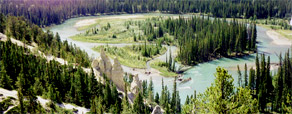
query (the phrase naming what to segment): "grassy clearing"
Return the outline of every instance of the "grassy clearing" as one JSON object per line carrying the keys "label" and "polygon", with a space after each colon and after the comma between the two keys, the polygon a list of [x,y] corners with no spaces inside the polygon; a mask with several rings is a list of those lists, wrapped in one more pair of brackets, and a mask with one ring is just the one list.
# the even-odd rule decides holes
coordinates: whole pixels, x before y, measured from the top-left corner
{"label": "grassy clearing", "polygon": [[292,39],[292,30],[284,30],[280,29],[275,31],[281,34],[281,35],[289,39]]}
{"label": "grassy clearing", "polygon": [[130,43],[134,42],[134,36],[137,35],[143,34],[143,30],[140,30],[141,23],[138,23],[138,22],[146,19],[151,17],[153,16],[136,16],[138,17],[128,18],[130,19],[124,18],[103,18],[97,19],[95,24],[79,27],[76,29],[81,30],[86,30],[86,32],[70,37],[74,40],[86,42],[105,43]]}
{"label": "grassy clearing", "polygon": [[153,60],[155,61],[151,61],[150,66],[155,69],[157,69],[160,73],[160,75],[168,77],[173,77],[178,75],[174,72],[169,71],[167,67],[162,64],[166,63],[159,60]]}
{"label": "grassy clearing", "polygon": [[[146,62],[150,60],[154,57],[159,55],[165,53],[167,49],[165,47],[157,48],[160,46],[152,45],[147,45],[147,52],[145,55],[145,51],[142,45],[134,45],[130,46],[127,46],[119,48],[117,47],[106,46],[102,46],[94,47],[93,49],[96,51],[100,52],[101,48],[104,48],[105,51],[108,56],[112,58],[117,58],[121,64],[132,68],[146,68]],[[154,53],[154,51],[156,52],[158,53]],[[149,54],[148,52],[150,52],[150,56]]]}

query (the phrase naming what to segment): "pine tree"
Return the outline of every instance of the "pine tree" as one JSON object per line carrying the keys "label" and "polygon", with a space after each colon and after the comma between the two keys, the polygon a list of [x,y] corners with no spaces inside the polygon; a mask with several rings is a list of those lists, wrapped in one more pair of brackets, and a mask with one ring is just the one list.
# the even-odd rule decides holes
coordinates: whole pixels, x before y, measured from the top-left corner
{"label": "pine tree", "polygon": [[155,98],[155,102],[158,104],[160,104],[159,100],[160,98],[159,99],[159,95],[160,94],[156,93]]}
{"label": "pine tree", "polygon": [[256,85],[255,80],[255,70],[252,68],[250,68],[249,77],[249,81],[248,85],[251,90],[254,90],[255,88],[255,83]]}
{"label": "pine tree", "polygon": [[260,65],[259,61],[258,54],[256,54],[256,91],[257,95],[259,92],[260,86],[259,88],[260,84]]}
{"label": "pine tree", "polygon": [[242,85],[242,75],[238,64],[237,66],[237,68],[238,72],[237,70],[238,74],[238,84],[240,88]]}
{"label": "pine tree", "polygon": [[17,83],[18,91],[17,89],[18,95],[17,93],[20,107],[20,113],[23,114],[24,114],[25,109],[24,104],[24,98],[23,91],[23,87],[25,84],[24,79],[25,81],[23,71],[23,66],[21,66],[21,70],[17,79]]}
{"label": "pine tree", "polygon": [[144,113],[144,106],[143,97],[140,91],[136,97],[135,97],[133,106],[133,110],[134,112],[139,114]]}
{"label": "pine tree", "polygon": [[283,66],[282,61],[282,55],[280,54],[279,58],[280,62],[279,64],[278,73],[277,82],[275,88],[276,88],[275,91],[276,89],[275,103],[275,107],[276,111],[281,112],[283,99],[283,90],[284,86],[283,81],[283,69],[282,64]]}
{"label": "pine tree", "polygon": [[247,68],[247,64],[245,64],[245,69],[244,76],[245,80],[244,78],[245,82],[244,87],[247,87],[248,85],[248,79]]}
{"label": "pine tree", "polygon": [[3,64],[1,65],[0,78],[0,87],[2,87],[6,89],[11,90],[13,89],[12,82],[12,78],[11,80],[10,76],[7,75],[6,70]]}
{"label": "pine tree", "polygon": [[110,107],[110,104],[113,102],[111,93],[111,89],[108,81],[106,81],[106,84],[104,90],[104,97],[105,105],[106,107]]}
{"label": "pine tree", "polygon": [[194,110],[198,113],[223,113],[221,114],[230,113],[254,113],[258,112],[257,107],[257,101],[254,99],[252,97],[249,89],[240,87],[237,88],[238,92],[234,92],[235,88],[233,84],[233,80],[232,76],[228,73],[228,71],[222,68],[218,67],[215,75],[216,79],[215,79],[214,83],[212,83],[211,87],[207,88],[207,90],[197,98],[196,107],[201,107]]}
{"label": "pine tree", "polygon": [[153,84],[152,77],[150,77],[150,82],[148,88],[148,96],[150,97],[148,97],[151,102],[155,101],[154,100],[154,92],[153,94],[154,90],[153,92],[154,89]]}
{"label": "pine tree", "polygon": [[176,113],[180,113],[181,111],[181,101],[180,103],[181,100],[179,94],[179,92],[177,92],[176,99]]}
{"label": "pine tree", "polygon": [[91,102],[90,112],[96,114],[97,112],[97,102],[98,100],[96,95],[93,100]]}
{"label": "pine tree", "polygon": [[173,90],[171,102],[170,106],[171,104],[171,107],[172,113],[176,113],[177,109],[177,88],[176,90],[177,87],[176,82],[177,78],[175,77],[174,81]]}

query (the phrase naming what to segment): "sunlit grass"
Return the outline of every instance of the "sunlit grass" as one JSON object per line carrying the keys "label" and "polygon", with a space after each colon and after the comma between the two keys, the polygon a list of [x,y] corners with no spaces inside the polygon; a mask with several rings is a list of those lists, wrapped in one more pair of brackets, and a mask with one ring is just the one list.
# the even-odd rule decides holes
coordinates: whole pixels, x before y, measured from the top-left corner
{"label": "sunlit grass", "polygon": [[177,75],[175,72],[169,71],[167,67],[159,65],[162,61],[158,60],[153,60],[155,61],[151,61],[150,66],[155,69],[157,69],[160,73],[160,75],[168,77],[178,76]]}
{"label": "sunlit grass", "polygon": [[[134,41],[134,36],[137,35],[143,34],[143,31],[139,29],[140,28],[136,25],[125,26],[125,22],[129,21],[136,22],[134,21],[144,20],[154,16],[139,16],[135,18],[126,19],[128,18],[112,18],[114,19],[108,18],[101,18],[96,20],[96,23],[90,25],[78,27],[77,29],[81,31],[81,30],[85,30],[85,31],[93,29],[97,29],[100,30],[96,33],[98,34],[89,34],[83,33],[70,37],[74,40],[85,42],[100,43],[133,43]],[[104,29],[107,25],[109,23],[111,27],[107,30]],[[116,37],[115,39],[113,36],[114,34]]]}
{"label": "sunlit grass", "polygon": [[[111,58],[117,58],[121,64],[132,68],[146,68],[146,62],[153,59],[150,57],[144,57],[141,52],[142,51],[135,51],[131,49],[133,47],[131,46],[127,46],[119,48],[118,47],[104,46],[97,46],[99,47],[94,47],[93,50],[100,52],[101,48],[105,48],[104,49],[107,55]],[[160,54],[162,54],[166,52],[166,48],[164,47],[160,49]],[[158,56],[158,55],[159,54],[155,55],[152,57]]]}

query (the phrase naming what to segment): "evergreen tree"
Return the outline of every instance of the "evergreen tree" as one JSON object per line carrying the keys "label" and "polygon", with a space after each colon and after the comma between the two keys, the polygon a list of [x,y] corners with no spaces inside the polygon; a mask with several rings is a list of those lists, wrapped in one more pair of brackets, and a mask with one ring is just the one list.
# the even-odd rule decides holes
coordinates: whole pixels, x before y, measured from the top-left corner
{"label": "evergreen tree", "polygon": [[277,82],[275,88],[276,92],[275,101],[275,107],[276,111],[281,112],[283,99],[283,91],[284,87],[283,80],[283,71],[282,64],[283,66],[282,61],[282,56],[280,53],[279,59],[280,61],[278,71]]}
{"label": "evergreen tree", "polygon": [[242,75],[240,70],[239,65],[237,65],[238,79],[238,84],[240,88],[242,85]]}
{"label": "evergreen tree", "polygon": [[160,94],[156,93],[155,97],[155,101],[157,104],[161,103],[159,101],[160,97],[159,99],[159,95]]}
{"label": "evergreen tree", "polygon": [[260,65],[259,61],[258,54],[256,54],[256,76],[255,74],[256,78],[256,91],[257,89],[256,94],[258,94],[259,92],[260,86],[259,88],[260,84]]}
{"label": "evergreen tree", "polygon": [[171,102],[170,106],[171,104],[171,107],[172,113],[176,113],[177,111],[177,88],[176,90],[177,87],[176,82],[177,78],[175,77],[174,81],[173,90]]}
{"label": "evergreen tree", "polygon": [[250,68],[249,73],[249,81],[248,85],[251,90],[254,90],[255,88],[255,83],[256,85],[255,78],[255,70],[252,68]]}
{"label": "evergreen tree", "polygon": [[0,78],[0,87],[10,90],[14,89],[13,88],[12,83],[12,79],[9,78],[11,77],[7,75],[6,70],[4,66],[5,65],[1,65]]}
{"label": "evergreen tree", "polygon": [[247,87],[248,85],[248,79],[247,68],[247,64],[245,64],[245,68],[244,77],[245,82],[244,87]]}
{"label": "evergreen tree", "polygon": [[139,114],[144,113],[144,107],[143,96],[140,91],[136,97],[135,97],[133,106],[133,110],[134,112]]}
{"label": "evergreen tree", "polygon": [[240,87],[236,89],[238,90],[235,94],[235,88],[233,84],[233,80],[232,76],[227,73],[229,72],[222,68],[218,67],[215,76],[216,78],[214,83],[212,83],[211,87],[207,88],[207,89],[203,94],[199,95],[198,101],[196,104],[198,108],[196,110],[196,108],[193,110],[199,113],[250,113],[254,113],[258,112],[257,107],[257,100],[252,98],[251,94],[249,89]]}

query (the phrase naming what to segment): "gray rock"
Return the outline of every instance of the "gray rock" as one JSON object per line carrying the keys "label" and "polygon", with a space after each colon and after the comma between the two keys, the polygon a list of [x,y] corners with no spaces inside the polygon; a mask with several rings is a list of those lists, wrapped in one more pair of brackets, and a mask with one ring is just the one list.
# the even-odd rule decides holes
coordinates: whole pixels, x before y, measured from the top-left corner
{"label": "gray rock", "polygon": [[111,78],[112,65],[109,58],[105,53],[103,47],[100,52],[102,53],[100,53],[101,59],[99,63],[99,66],[101,73],[107,74],[106,75],[110,80]]}
{"label": "gray rock", "polygon": [[162,111],[159,105],[155,106],[155,107],[152,113],[150,114],[162,114]]}
{"label": "gray rock", "polygon": [[115,85],[116,83],[117,88],[123,91],[124,91],[124,85],[125,85],[123,77],[124,77],[124,72],[122,67],[120,63],[117,58],[114,59],[114,63],[113,65],[111,75],[112,73],[111,79],[114,83]]}

